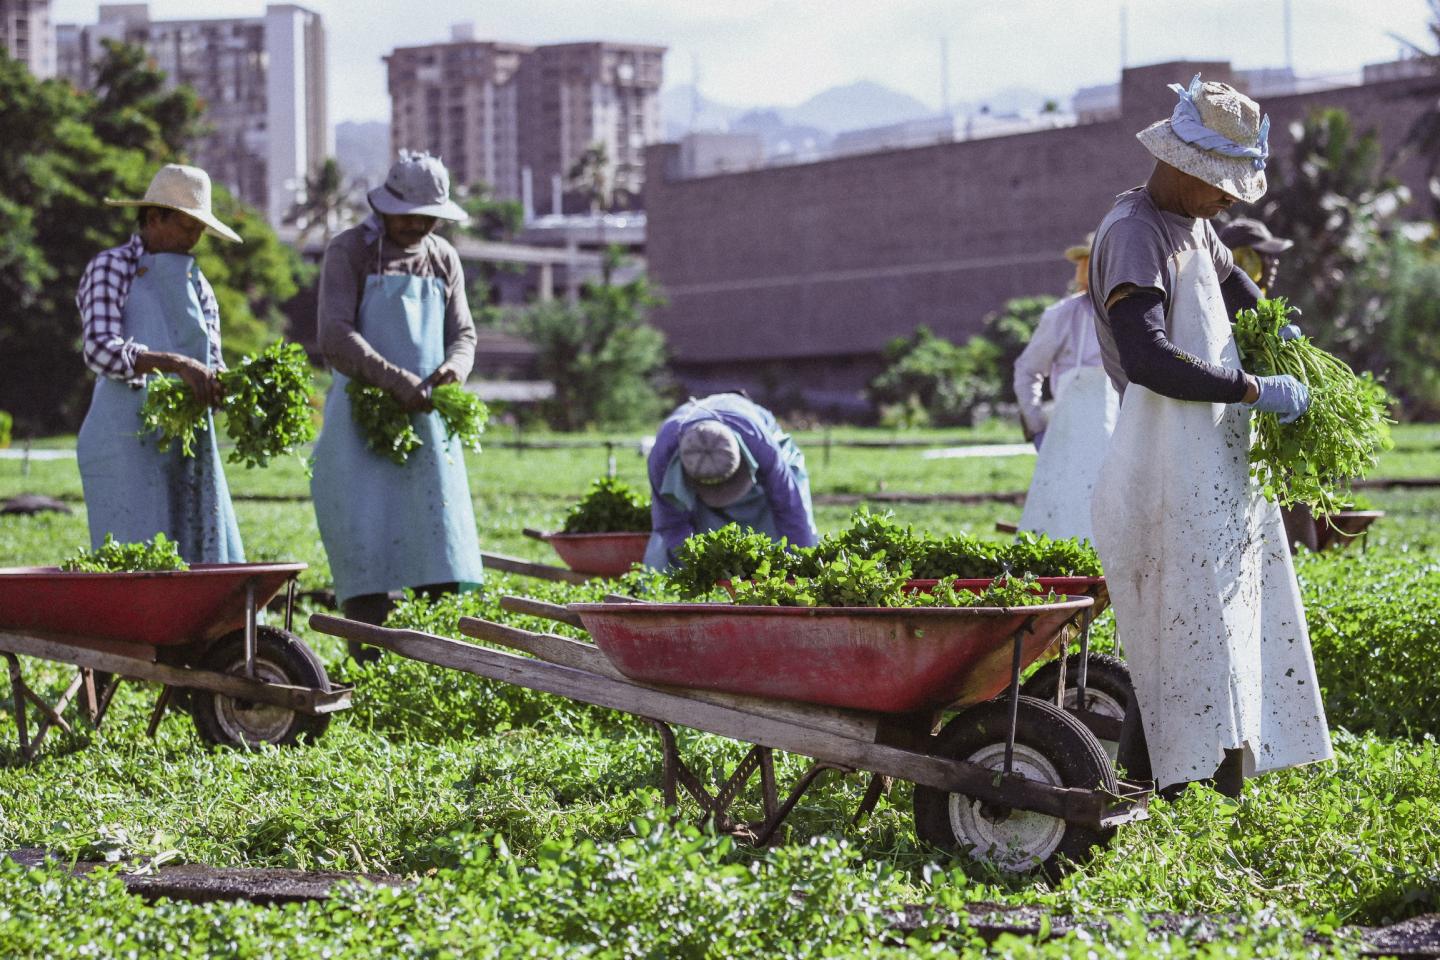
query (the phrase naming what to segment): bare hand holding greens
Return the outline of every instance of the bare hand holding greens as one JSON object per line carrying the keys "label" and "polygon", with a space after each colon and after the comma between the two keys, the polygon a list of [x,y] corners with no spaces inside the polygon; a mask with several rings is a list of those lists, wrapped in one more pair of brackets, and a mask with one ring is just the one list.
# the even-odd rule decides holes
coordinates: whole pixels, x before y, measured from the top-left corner
{"label": "bare hand holding greens", "polygon": [[[370,450],[404,466],[412,452],[424,444],[414,427],[413,415],[406,412],[392,395],[382,389],[351,380],[345,387],[351,402],[352,416]],[[431,402],[449,437],[458,439],[462,446],[478,453],[489,412],[484,402],[457,384],[446,384],[433,388]]]}
{"label": "bare hand holding greens", "polygon": [[1303,504],[1320,516],[1340,511],[1350,497],[1349,483],[1374,467],[1381,452],[1391,447],[1387,393],[1368,373],[1356,375],[1351,368],[1304,337],[1283,341],[1279,333],[1293,311],[1284,298],[1261,299],[1255,308],[1238,312],[1233,331],[1245,371],[1260,376],[1287,374],[1306,384],[1311,393],[1311,407],[1292,424],[1282,425],[1274,413],[1257,413],[1255,435],[1250,454],[1251,471],[1268,498],[1282,505]]}
{"label": "bare hand holding greens", "polygon": [[[236,445],[226,459],[250,467],[267,465],[270,459],[287,453],[315,437],[312,413],[313,377],[304,350],[296,343],[277,343],[218,375],[225,394],[220,407],[226,417],[226,433]],[[143,431],[157,431],[162,451],[178,440],[184,456],[194,456],[194,442],[198,431],[208,429],[205,407],[179,377],[151,378],[140,416]]]}

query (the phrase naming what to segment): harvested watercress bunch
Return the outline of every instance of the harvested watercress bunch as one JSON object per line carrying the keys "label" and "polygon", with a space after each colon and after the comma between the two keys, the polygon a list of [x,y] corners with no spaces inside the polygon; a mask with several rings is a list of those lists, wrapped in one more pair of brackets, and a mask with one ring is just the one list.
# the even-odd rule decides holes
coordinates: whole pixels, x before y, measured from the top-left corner
{"label": "harvested watercress bunch", "polygon": [[378,387],[370,386],[351,379],[346,385],[346,393],[350,400],[352,418],[370,450],[401,466],[407,462],[410,454],[424,444],[415,429],[410,416],[390,393]]}
{"label": "harvested watercress bunch", "polygon": [[1389,434],[1389,398],[1382,386],[1367,373],[1358,375],[1339,359],[1315,346],[1306,336],[1284,341],[1278,333],[1295,311],[1283,298],[1261,299],[1255,308],[1238,311],[1233,331],[1244,369],[1258,376],[1291,375],[1310,389],[1311,404],[1307,412],[1291,424],[1281,424],[1276,413],[1259,413],[1255,419],[1250,457],[1251,472],[1268,498],[1282,505],[1304,504],[1321,517],[1338,511],[1348,498],[1351,481],[1364,476],[1376,465],[1380,453],[1393,445]]}
{"label": "harvested watercress bunch", "polygon": [[1088,541],[1070,538],[1056,539],[1042,533],[1020,532],[1013,543],[999,550],[1000,565],[1015,574],[1031,574],[1038,577],[1102,576],[1102,568],[1098,555]]}
{"label": "harvested watercress bunch", "polygon": [[236,444],[226,460],[249,467],[265,467],[272,458],[286,454],[315,438],[312,401],[314,382],[310,364],[303,348],[297,343],[276,343],[255,355],[244,359],[234,368],[219,374],[225,395],[221,405],[226,417],[226,434]]}
{"label": "harvested watercress bunch", "polygon": [[586,494],[570,509],[564,520],[562,531],[567,533],[648,532],[651,528],[651,514],[649,501],[618,478],[605,477],[594,480]]}
{"label": "harvested watercress bunch", "polygon": [[667,574],[669,585],[684,598],[697,598],[709,594],[719,580],[737,583],[754,578],[762,569],[767,576],[772,572],[782,580],[788,576],[788,560],[784,541],[776,542],[766,535],[735,524],[729,524],[715,530],[691,536],[677,548],[674,564]]}
{"label": "harvested watercress bunch", "polygon": [[[312,413],[313,377],[306,353],[298,344],[281,342],[241,361],[235,368],[217,374],[223,393],[220,409],[225,414],[226,433],[235,446],[226,459],[249,467],[266,466],[271,458],[286,454],[315,437]],[[193,458],[196,435],[210,427],[206,407],[180,378],[160,375],[149,380],[140,415],[142,431],[156,431],[159,450],[167,450],[174,441],[180,441],[182,455]]]}
{"label": "harvested watercress bunch", "polygon": [[115,542],[113,535],[107,533],[103,544],[96,550],[81,549],[61,562],[60,569],[67,572],[113,572],[180,571],[189,569],[189,565],[180,557],[177,544],[160,531],[150,540],[132,543]]}
{"label": "harvested watercress bunch", "polygon": [[478,397],[457,384],[444,384],[433,389],[431,396],[433,407],[439,415],[449,437],[458,440],[461,446],[477,453],[481,451],[480,438],[484,431],[489,414],[488,406]]}

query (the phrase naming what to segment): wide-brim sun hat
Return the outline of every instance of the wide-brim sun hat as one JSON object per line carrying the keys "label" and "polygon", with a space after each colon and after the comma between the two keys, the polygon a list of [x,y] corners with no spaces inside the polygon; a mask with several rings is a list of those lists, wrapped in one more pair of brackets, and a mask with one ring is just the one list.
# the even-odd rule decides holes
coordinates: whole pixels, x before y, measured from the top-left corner
{"label": "wide-brim sun hat", "polygon": [[1094,231],[1088,233],[1082,242],[1066,248],[1064,255],[1065,259],[1075,262],[1091,257],[1094,235]]}
{"label": "wide-brim sun hat", "polygon": [[697,498],[710,507],[720,509],[732,505],[750,490],[754,482],[740,449],[740,441],[732,429],[717,419],[702,419],[686,425],[681,432],[678,451],[682,469]]}
{"label": "wide-brim sun hat", "polygon": [[1226,83],[1202,82],[1197,73],[1188,89],[1175,83],[1170,85],[1180,96],[1171,118],[1155,123],[1135,135],[1156,159],[1220,189],[1246,203],[1257,202],[1267,190],[1265,167],[1269,154],[1269,117],[1262,117],[1257,103]]}
{"label": "wide-brim sun hat", "polygon": [[154,175],[143,199],[137,200],[106,198],[104,202],[110,206],[131,207],[159,207],[182,212],[204,224],[207,233],[233,243],[243,243],[242,238],[232,229],[215,217],[212,211],[212,187],[208,174],[200,168],[177,164],[167,164]]}
{"label": "wide-brim sun hat", "polygon": [[1257,220],[1249,218],[1238,218],[1223,226],[1218,232],[1219,240],[1231,249],[1248,247],[1259,253],[1273,256],[1283,253],[1294,246],[1294,240],[1274,236],[1265,224]]}
{"label": "wide-brim sun hat", "polygon": [[397,161],[391,168],[384,183],[368,192],[367,197],[372,208],[380,214],[429,216],[452,221],[464,221],[470,218],[463,208],[449,198],[449,174],[442,162],[428,153],[402,150]]}

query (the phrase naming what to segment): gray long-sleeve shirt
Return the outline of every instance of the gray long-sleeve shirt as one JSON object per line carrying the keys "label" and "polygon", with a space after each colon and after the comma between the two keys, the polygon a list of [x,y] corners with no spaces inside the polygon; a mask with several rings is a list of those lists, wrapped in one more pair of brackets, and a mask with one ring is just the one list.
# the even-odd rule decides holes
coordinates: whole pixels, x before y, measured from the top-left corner
{"label": "gray long-sleeve shirt", "polygon": [[402,368],[382,356],[357,329],[360,302],[367,276],[378,274],[435,277],[442,281],[447,298],[444,324],[445,364],[453,369],[462,383],[468,377],[474,362],[476,335],[466,296],[462,266],[458,253],[447,241],[432,234],[411,248],[400,248],[384,236],[378,218],[373,218],[334,237],[326,248],[319,285],[318,334],[320,348],[330,366],[345,375],[391,391],[423,379]]}

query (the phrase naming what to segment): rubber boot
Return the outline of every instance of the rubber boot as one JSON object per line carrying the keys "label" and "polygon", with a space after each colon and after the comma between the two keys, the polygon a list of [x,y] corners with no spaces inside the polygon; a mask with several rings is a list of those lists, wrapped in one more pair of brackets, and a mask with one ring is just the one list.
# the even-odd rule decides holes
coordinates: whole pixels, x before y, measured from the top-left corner
{"label": "rubber boot", "polygon": [[1147,742],[1141,720],[1139,708],[1132,693],[1127,704],[1118,744],[1116,764],[1123,769],[1126,780],[1143,782],[1153,780],[1153,776]]}
{"label": "rubber boot", "polygon": [[[367,594],[353,597],[342,602],[341,607],[342,616],[348,619],[381,626],[394,605],[386,594]],[[362,644],[353,640],[347,640],[347,649],[350,657],[358,663],[374,662],[380,659],[382,651],[378,648]]]}
{"label": "rubber boot", "polygon": [[1225,756],[1208,785],[1222,795],[1231,798],[1239,798],[1242,793],[1244,781],[1244,748],[1225,750]]}

